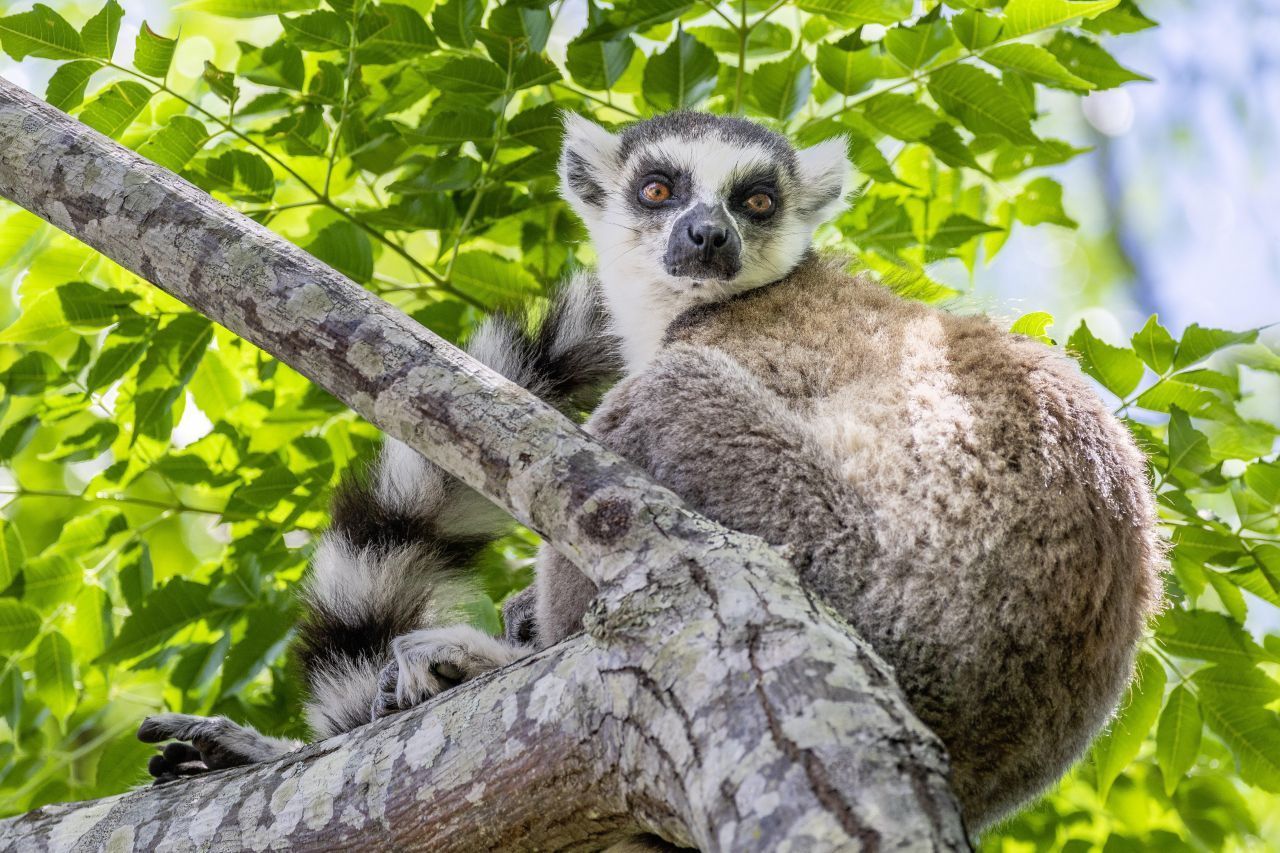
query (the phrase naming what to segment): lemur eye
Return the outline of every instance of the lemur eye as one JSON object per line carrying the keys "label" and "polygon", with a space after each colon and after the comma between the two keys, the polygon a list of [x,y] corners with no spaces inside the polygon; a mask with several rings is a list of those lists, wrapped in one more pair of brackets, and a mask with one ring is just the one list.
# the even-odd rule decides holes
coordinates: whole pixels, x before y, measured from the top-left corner
{"label": "lemur eye", "polygon": [[775,202],[772,196],[766,193],[756,193],[747,198],[744,205],[748,211],[754,215],[763,215],[769,213],[773,210]]}
{"label": "lemur eye", "polygon": [[654,180],[647,183],[641,188],[641,198],[646,202],[650,204],[660,204],[666,201],[671,197],[672,193],[670,185],[664,182]]}

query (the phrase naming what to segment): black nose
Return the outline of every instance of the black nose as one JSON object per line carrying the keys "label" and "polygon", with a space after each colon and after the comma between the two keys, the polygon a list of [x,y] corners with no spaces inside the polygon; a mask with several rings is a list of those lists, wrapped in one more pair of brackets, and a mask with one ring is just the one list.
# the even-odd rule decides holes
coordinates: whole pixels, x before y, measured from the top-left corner
{"label": "black nose", "polygon": [[696,278],[730,279],[737,274],[741,265],[741,241],[727,214],[721,205],[698,204],[685,211],[673,225],[664,259],[668,273],[674,276]]}
{"label": "black nose", "polygon": [[719,223],[711,220],[704,220],[687,226],[687,236],[693,245],[702,249],[704,256],[709,257],[712,252],[725,246],[728,240],[728,230]]}

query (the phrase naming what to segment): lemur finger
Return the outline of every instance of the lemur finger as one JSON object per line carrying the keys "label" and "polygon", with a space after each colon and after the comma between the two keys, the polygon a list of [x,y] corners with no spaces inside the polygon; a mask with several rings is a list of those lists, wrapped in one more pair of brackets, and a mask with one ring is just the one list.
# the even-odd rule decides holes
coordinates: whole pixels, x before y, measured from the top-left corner
{"label": "lemur finger", "polygon": [[168,764],[175,766],[182,763],[195,760],[200,760],[201,756],[199,750],[184,742],[171,742],[163,747],[161,755]]}

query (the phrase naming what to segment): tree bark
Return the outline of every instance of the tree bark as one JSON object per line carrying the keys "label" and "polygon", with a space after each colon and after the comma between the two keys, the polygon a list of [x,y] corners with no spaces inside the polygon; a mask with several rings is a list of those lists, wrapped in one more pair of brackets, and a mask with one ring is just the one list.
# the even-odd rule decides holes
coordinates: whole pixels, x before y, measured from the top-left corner
{"label": "tree bark", "polygon": [[724,529],[701,516],[548,407],[278,236],[12,85],[0,79],[0,192],[303,373],[380,427],[487,495],[556,546],[601,587],[584,636],[463,686],[396,718],[306,748],[274,764],[231,771],[88,803],[49,807],[0,823],[0,849],[260,849],[271,846],[453,850],[595,849],[635,832],[652,832],[681,845],[710,850],[964,849],[967,843],[939,741],[912,715],[888,668],[853,630],[805,593],[786,557],[756,538]]}

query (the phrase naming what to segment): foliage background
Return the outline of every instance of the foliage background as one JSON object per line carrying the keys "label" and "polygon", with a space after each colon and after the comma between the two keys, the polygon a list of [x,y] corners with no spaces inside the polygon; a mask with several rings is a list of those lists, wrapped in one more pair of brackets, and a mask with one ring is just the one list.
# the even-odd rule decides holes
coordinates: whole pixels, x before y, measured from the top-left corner
{"label": "foliage background", "polygon": [[[1182,318],[1176,334],[1133,310],[1159,301],[1141,291],[1134,246],[1109,207],[1065,210],[1059,176],[1115,156],[1106,114],[1145,77],[1108,53],[1148,36],[1153,23],[1131,0],[811,0],[767,2],[472,0],[194,0],[171,12],[164,3],[17,5],[0,18],[4,69],[62,108],[240,208],[455,341],[494,305],[535,300],[584,252],[581,230],[555,192],[560,109],[577,110],[612,125],[681,105],[748,114],[809,143],[843,132],[860,173],[851,209],[821,239],[851,252],[906,296],[1008,314],[1014,328],[1073,351],[1146,448],[1172,547],[1171,605],[1143,649],[1140,680],[1109,732],[1051,796],[984,839],[986,849],[1260,849],[1279,844],[1280,717],[1280,472],[1275,384],[1280,358],[1253,330],[1223,331]],[[0,492],[0,814],[118,792],[141,780],[149,749],[131,738],[139,718],[160,708],[227,715],[271,732],[299,735],[298,684],[286,653],[295,611],[290,590],[302,572],[336,478],[373,450],[377,433],[308,381],[29,215],[0,205]],[[478,625],[497,627],[496,602],[527,582],[534,538],[521,531],[486,552],[480,574],[486,595],[467,609]],[[1051,272],[1035,248],[1077,240],[1093,275],[1064,289],[1044,286]],[[1278,320],[1275,301],[1249,323]],[[1053,326],[1046,303],[1072,318]],[[1099,311],[1119,290],[1122,310]],[[1081,219],[1085,238],[1066,237]]]}

